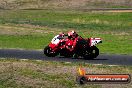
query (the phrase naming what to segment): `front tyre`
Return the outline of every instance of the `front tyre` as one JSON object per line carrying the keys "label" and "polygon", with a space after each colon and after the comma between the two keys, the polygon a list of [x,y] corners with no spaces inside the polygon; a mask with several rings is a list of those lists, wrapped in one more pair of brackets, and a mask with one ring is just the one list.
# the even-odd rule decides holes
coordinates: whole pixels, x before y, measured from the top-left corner
{"label": "front tyre", "polygon": [[44,49],[44,54],[49,57],[54,57],[58,54],[57,53],[52,51],[52,49],[48,46],[47,45]]}

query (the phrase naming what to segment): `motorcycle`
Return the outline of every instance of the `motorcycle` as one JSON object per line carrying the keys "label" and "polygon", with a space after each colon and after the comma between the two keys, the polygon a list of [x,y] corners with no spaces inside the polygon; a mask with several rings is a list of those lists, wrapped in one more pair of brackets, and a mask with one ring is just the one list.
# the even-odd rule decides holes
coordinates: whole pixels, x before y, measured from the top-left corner
{"label": "motorcycle", "polygon": [[[50,44],[44,48],[44,54],[49,57],[54,57],[58,55],[66,57],[70,57],[77,58],[81,57],[87,59],[92,59],[96,58],[99,54],[99,50],[96,46],[97,44],[102,43],[102,42],[101,38],[86,38],[88,39],[83,38],[80,36],[79,36],[75,39],[73,40],[75,41],[68,41],[70,40],[66,37],[64,37],[57,35],[52,39],[52,40]],[[73,46],[73,42],[76,43],[74,49]]]}

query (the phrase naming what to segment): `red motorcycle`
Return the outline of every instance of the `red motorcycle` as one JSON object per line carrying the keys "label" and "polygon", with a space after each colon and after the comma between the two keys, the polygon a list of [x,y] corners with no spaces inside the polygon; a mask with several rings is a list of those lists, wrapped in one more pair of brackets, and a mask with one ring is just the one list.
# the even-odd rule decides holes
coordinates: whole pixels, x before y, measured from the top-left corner
{"label": "red motorcycle", "polygon": [[[102,43],[102,42],[101,38],[89,38],[85,39],[80,36],[79,36],[73,40],[72,39],[68,39],[68,37],[66,36],[64,37],[63,35],[63,37],[59,35],[56,35],[52,40],[50,44],[44,48],[44,54],[49,57],[54,57],[58,55],[61,56],[68,57],[72,57],[77,58],[82,57],[86,59],[91,59],[96,58],[99,54],[99,49],[94,45],[101,43]],[[73,46],[74,44],[72,43],[75,43],[75,45],[74,49]]]}

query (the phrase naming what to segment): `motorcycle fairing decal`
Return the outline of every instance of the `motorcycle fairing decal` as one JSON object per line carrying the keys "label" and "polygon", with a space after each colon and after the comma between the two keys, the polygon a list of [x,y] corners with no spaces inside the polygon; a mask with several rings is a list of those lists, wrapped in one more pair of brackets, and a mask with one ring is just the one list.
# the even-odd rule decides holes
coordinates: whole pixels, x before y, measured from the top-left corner
{"label": "motorcycle fairing decal", "polygon": [[99,43],[100,41],[101,43],[101,38],[90,38],[90,46],[93,46]]}
{"label": "motorcycle fairing decal", "polygon": [[57,45],[60,41],[59,37],[58,39],[59,35],[57,35],[52,39],[51,43],[56,45],[56,43]]}

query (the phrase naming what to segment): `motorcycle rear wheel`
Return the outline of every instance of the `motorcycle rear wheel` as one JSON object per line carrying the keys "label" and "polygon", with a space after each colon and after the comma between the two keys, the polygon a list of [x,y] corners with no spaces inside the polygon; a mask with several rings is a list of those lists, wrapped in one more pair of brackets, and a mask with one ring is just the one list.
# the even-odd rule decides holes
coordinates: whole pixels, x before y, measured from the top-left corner
{"label": "motorcycle rear wheel", "polygon": [[99,49],[95,46],[91,46],[93,47],[88,48],[86,51],[84,58],[87,59],[92,59],[96,58],[99,54]]}

